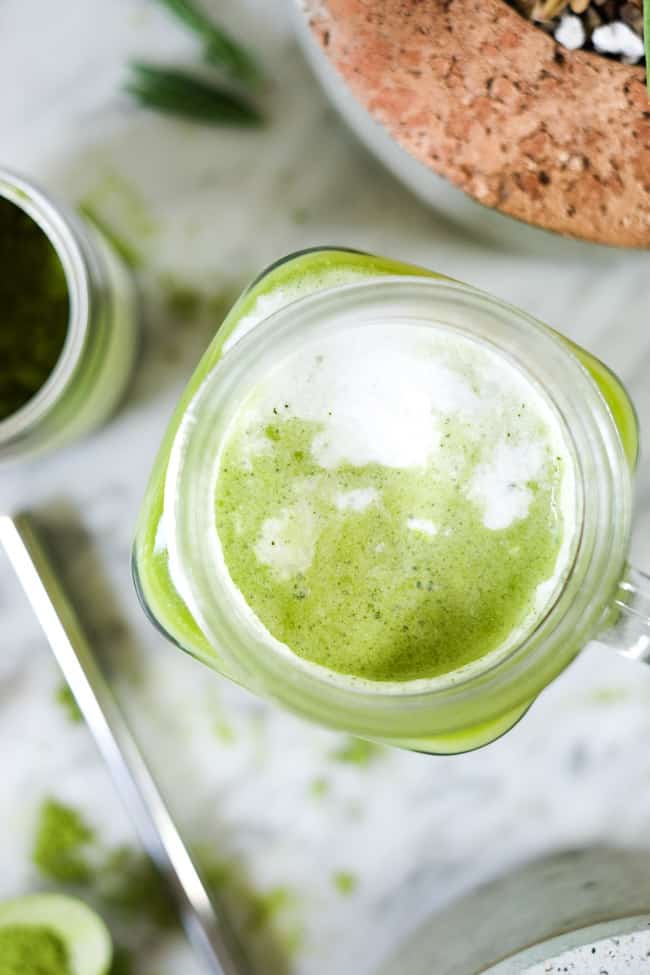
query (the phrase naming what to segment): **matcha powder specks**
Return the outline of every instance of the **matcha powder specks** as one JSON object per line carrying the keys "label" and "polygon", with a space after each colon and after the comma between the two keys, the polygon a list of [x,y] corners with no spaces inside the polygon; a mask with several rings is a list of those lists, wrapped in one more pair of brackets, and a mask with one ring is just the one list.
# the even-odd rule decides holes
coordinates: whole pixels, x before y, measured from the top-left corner
{"label": "matcha powder specks", "polygon": [[[78,810],[53,798],[46,798],[39,809],[31,859],[43,878],[79,892],[84,892],[105,908],[112,909],[131,919],[135,917],[144,918],[161,928],[170,927],[175,921],[175,916],[154,867],[145,855],[126,846],[108,849]],[[4,974],[0,966],[0,975]]]}
{"label": "matcha powder specks", "polygon": [[0,972],[4,975],[71,975],[65,946],[56,933],[45,927],[34,925],[11,925],[0,928]]}
{"label": "matcha powder specks", "polygon": [[91,868],[87,858],[88,846],[94,841],[94,832],[86,823],[76,810],[53,799],[47,799],[41,807],[33,852],[33,861],[43,875],[52,880],[64,883],[83,883],[88,881],[91,875]]}
{"label": "matcha powder specks", "polygon": [[55,367],[62,351],[68,329],[69,309],[68,291],[63,268],[49,239],[34,220],[14,204],[0,197],[0,421],[8,417],[27,403],[43,386]]}

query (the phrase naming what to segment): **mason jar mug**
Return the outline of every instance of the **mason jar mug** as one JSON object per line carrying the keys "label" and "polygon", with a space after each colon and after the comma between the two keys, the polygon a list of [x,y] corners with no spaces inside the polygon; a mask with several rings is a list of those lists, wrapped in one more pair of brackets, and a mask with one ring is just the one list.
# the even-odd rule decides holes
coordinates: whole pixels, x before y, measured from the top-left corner
{"label": "mason jar mug", "polygon": [[[538,695],[592,638],[644,661],[650,653],[650,580],[627,564],[639,427],[623,384],[600,362],[564,337],[515,308],[475,289],[419,268],[356,252],[327,248],[293,255],[265,272],[246,290],[230,312],[198,366],[164,436],[141,510],[133,552],[134,579],[142,604],[157,627],[178,646],[216,671],[314,721],[371,739],[432,753],[454,753],[480,747],[512,728]],[[337,347],[350,351],[344,379],[334,372],[332,381],[352,397],[360,384],[374,405],[362,423],[383,425],[371,436],[390,439],[401,457],[420,422],[409,406],[408,376],[400,373],[397,391],[390,391],[390,369],[397,369],[401,346],[424,350],[443,330],[448,343],[457,344],[465,382],[462,390],[452,375],[454,401],[476,409],[477,390],[487,383],[487,403],[498,423],[515,422],[500,406],[500,369],[514,369],[536,396],[565,447],[564,501],[551,491],[546,519],[554,518],[568,497],[569,522],[564,518],[561,573],[535,591],[545,595],[536,617],[498,647],[478,654],[472,643],[481,630],[485,593],[490,592],[490,625],[498,630],[519,597],[517,573],[504,574],[501,554],[492,555],[477,578],[470,534],[466,557],[438,562],[449,549],[444,517],[435,525],[423,518],[405,517],[407,527],[431,544],[425,566],[404,564],[405,587],[391,607],[410,606],[403,622],[393,608],[390,633],[426,626],[427,606],[436,599],[437,624],[459,647],[458,665],[411,675],[397,649],[393,660],[400,663],[393,679],[389,673],[342,672],[340,667],[312,659],[309,649],[294,653],[283,637],[288,619],[295,634],[316,622],[348,629],[352,655],[357,609],[350,610],[351,621],[327,619],[329,585],[346,586],[346,606],[354,606],[356,586],[362,614],[378,564],[389,557],[383,540],[374,538],[372,548],[357,536],[351,518],[372,502],[377,513],[387,502],[379,489],[328,495],[331,510],[344,526],[336,545],[320,553],[318,578],[302,562],[305,544],[313,558],[324,537],[318,535],[315,486],[331,477],[333,448],[321,426],[318,463],[298,440],[280,453],[279,440],[300,422],[283,426],[282,415],[265,428],[253,462],[244,457],[233,494],[261,502],[278,515],[267,519],[254,541],[247,539],[235,516],[231,552],[255,550],[235,586],[217,525],[217,480],[228,461],[230,436],[248,402],[299,351],[342,337]],[[512,463],[529,462],[526,445],[501,454],[490,470],[476,461],[475,468],[491,492],[495,477],[506,493],[506,508],[485,516],[492,553],[500,553],[522,567],[543,556],[532,535],[530,553],[520,552],[521,537],[505,528],[524,516],[538,487],[531,473],[519,484]],[[281,564],[278,584],[289,592],[276,633],[259,607],[267,606],[273,586],[269,548],[291,534],[304,546],[296,563]],[[281,487],[287,464],[308,465],[288,488],[304,516],[288,524]],[[467,424],[462,428],[451,411],[434,449],[441,451],[454,431],[465,430],[480,453],[483,446]],[[372,370],[358,349],[375,350],[389,385],[373,388]],[[379,353],[387,323],[399,323],[398,343],[390,354]],[[249,488],[259,456],[276,481],[259,482],[259,489]],[[351,424],[358,456],[364,456],[367,427]],[[358,484],[359,462],[347,458],[341,469],[351,484]],[[473,497],[457,472],[453,497]],[[300,376],[302,395],[309,397],[311,377]],[[378,464],[368,461],[364,470],[379,478]],[[294,389],[285,387],[288,409]],[[396,540],[396,552],[412,551]],[[392,485],[402,470],[389,471]],[[450,391],[433,390],[439,401]]]}

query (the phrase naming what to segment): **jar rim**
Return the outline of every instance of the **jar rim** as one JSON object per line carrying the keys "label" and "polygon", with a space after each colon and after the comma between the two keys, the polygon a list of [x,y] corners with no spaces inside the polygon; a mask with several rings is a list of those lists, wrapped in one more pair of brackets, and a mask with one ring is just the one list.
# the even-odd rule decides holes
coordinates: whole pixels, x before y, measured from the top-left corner
{"label": "jar rim", "polygon": [[[347,727],[358,733],[388,737],[391,731],[404,737],[404,712],[408,709],[413,738],[422,732],[422,714],[427,712],[427,733],[434,733],[431,710],[433,698],[441,730],[448,731],[455,711],[466,711],[470,689],[481,690],[485,712],[474,716],[475,723],[531,700],[578,652],[574,632],[581,632],[572,603],[594,626],[620,576],[630,529],[631,483],[614,423],[602,395],[586,369],[551,331],[524,312],[469,286],[438,279],[389,276],[358,283],[343,285],[302,298],[276,311],[233,345],[199,387],[176,433],[166,477],[164,510],[170,565],[183,566],[193,561],[192,572],[175,574],[174,583],[208,639],[215,642],[233,669],[246,673],[244,681],[270,693],[295,710],[303,710],[327,724],[330,709],[345,710]],[[209,571],[209,535],[200,514],[210,512],[213,477],[205,460],[206,436],[213,444],[219,432],[214,423],[223,419],[253,361],[260,361],[269,350],[304,328],[315,328],[338,308],[396,300],[399,294],[408,301],[459,303],[487,315],[492,325],[503,325],[499,342],[491,334],[487,339],[503,353],[516,351],[517,366],[538,382],[563,419],[574,443],[577,430],[585,443],[577,445],[576,476],[581,476],[585,498],[572,565],[564,585],[535,628],[507,657],[465,678],[460,670],[447,685],[391,695],[374,688],[369,694],[346,679],[345,687],[288,665],[286,659],[274,662],[267,643],[254,647],[247,631],[245,647],[237,614],[213,613],[218,595]],[[599,463],[597,474],[583,470],[580,462],[589,448]],[[589,600],[581,589],[588,570],[599,597]],[[532,658],[544,662],[535,681],[530,678]],[[602,523],[612,526],[606,545],[597,529]],[[555,634],[574,635],[562,646],[556,646]],[[499,685],[505,672],[510,676],[508,694]],[[555,381],[564,389],[559,401],[553,394]],[[580,409],[578,390],[584,393],[586,408]],[[464,323],[467,333],[476,337],[476,322],[471,329]],[[287,670],[296,670],[295,680],[287,679]],[[521,329],[528,337],[521,349]],[[294,683],[302,685],[297,696]],[[203,470],[196,466],[202,456]]]}
{"label": "jar rim", "polygon": [[0,196],[16,206],[31,218],[47,237],[61,263],[65,277],[69,304],[69,313],[66,336],[59,356],[51,372],[39,390],[18,409],[0,421],[0,448],[20,439],[39,424],[59,402],[75,372],[87,340],[90,304],[90,273],[71,219],[38,185],[9,169],[0,168]]}

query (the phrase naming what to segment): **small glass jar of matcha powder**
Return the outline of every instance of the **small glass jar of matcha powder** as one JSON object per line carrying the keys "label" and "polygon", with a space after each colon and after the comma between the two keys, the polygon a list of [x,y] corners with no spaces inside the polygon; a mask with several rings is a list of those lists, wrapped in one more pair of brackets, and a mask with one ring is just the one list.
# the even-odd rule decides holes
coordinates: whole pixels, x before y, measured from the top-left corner
{"label": "small glass jar of matcha powder", "polygon": [[0,169],[0,306],[3,312],[0,333],[0,462],[15,460],[55,448],[90,431],[109,417],[123,395],[132,370],[136,349],[136,309],[134,288],[126,268],[94,227],[53,201],[44,192],[16,173]]}

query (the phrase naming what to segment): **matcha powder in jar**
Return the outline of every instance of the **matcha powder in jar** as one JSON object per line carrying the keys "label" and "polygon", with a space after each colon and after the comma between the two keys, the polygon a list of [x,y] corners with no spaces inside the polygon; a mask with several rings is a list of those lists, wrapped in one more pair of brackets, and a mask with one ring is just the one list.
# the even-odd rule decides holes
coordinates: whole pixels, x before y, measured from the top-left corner
{"label": "matcha powder in jar", "polygon": [[65,944],[55,931],[43,926],[17,924],[0,928],[0,970],[3,975],[72,975],[68,960],[68,953]]}
{"label": "matcha powder in jar", "polygon": [[69,309],[68,289],[62,265],[51,242],[38,224],[20,208],[8,200],[0,198],[0,304],[2,319],[0,334],[0,421],[5,419],[24,405],[45,385],[61,355],[68,329]]}
{"label": "matcha powder in jar", "polygon": [[95,227],[51,199],[43,191],[17,174],[0,169],[0,463],[51,450],[89,432],[110,417],[124,393],[134,365],[137,342],[136,296],[131,278],[120,258]]}
{"label": "matcha powder in jar", "polygon": [[66,895],[45,892],[23,895],[0,903],[0,975],[107,975],[110,969],[113,952],[110,934],[102,919],[80,900]]}

